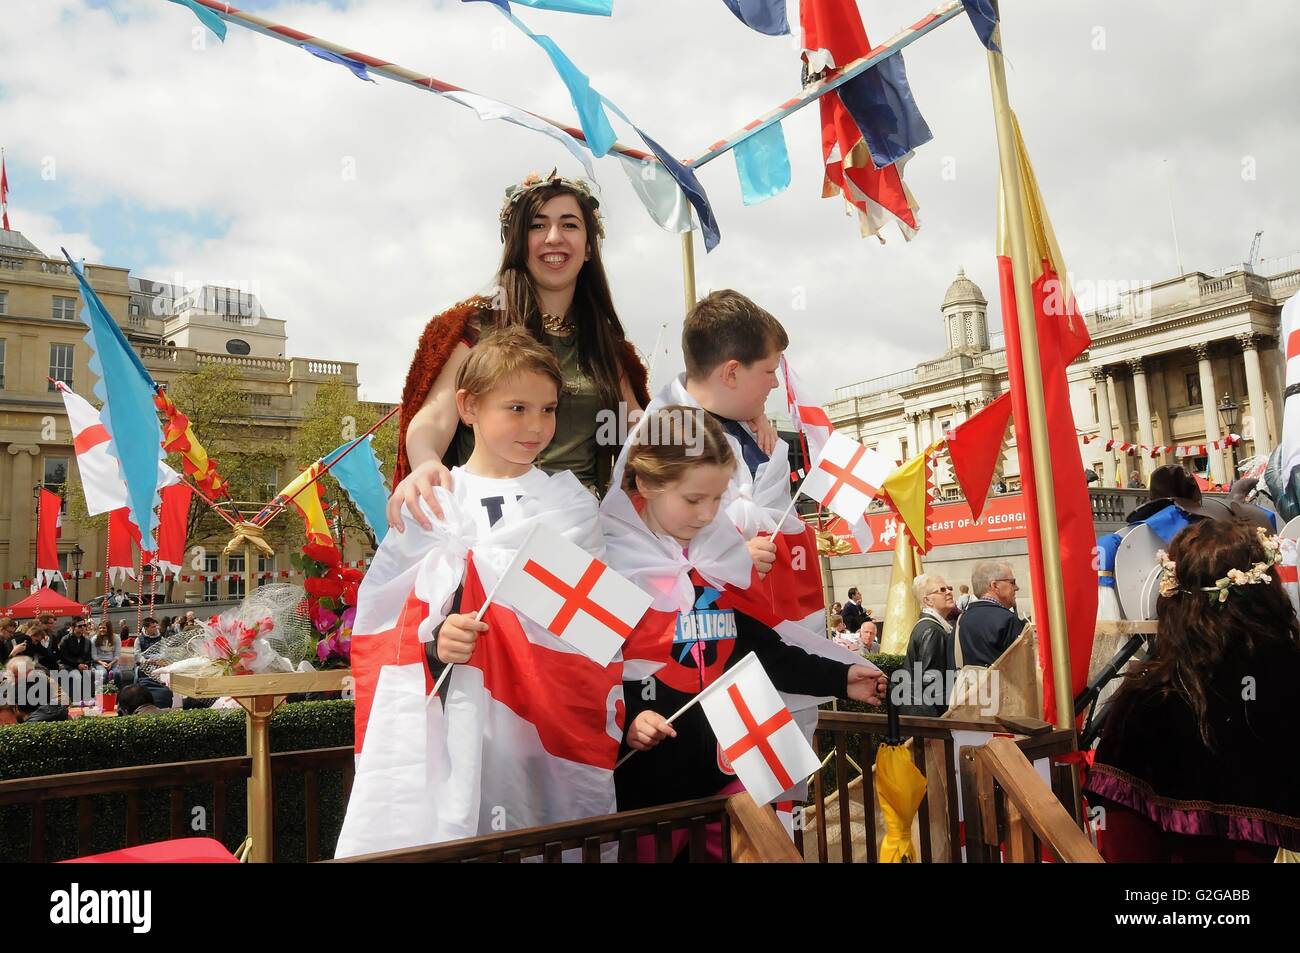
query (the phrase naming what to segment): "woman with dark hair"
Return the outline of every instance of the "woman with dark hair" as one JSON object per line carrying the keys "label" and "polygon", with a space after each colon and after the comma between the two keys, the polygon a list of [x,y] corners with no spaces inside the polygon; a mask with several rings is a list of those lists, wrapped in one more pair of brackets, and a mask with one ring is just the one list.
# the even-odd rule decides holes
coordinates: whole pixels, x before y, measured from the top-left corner
{"label": "woman with dark hair", "polygon": [[[402,396],[395,487],[388,505],[389,523],[402,530],[402,504],[422,525],[426,519],[417,504],[422,497],[437,515],[433,486],[451,487],[450,468],[467,460],[474,444],[472,432],[460,423],[456,408],[455,375],[484,331],[504,325],[520,325],[554,353],[562,368],[566,386],[557,417],[556,436],[536,464],[547,472],[571,470],[583,484],[602,494],[607,490],[624,432],[649,401],[647,371],[627,337],[616,310],[601,257],[601,240],[604,236],[597,199],[586,181],[561,177],[554,170],[547,176],[532,174],[507,190],[499,218],[503,249],[492,296],[474,296],[435,316],[426,326],[409,369]],[[774,445],[776,434],[764,417],[760,442]]]}
{"label": "woman with dark hair", "polygon": [[1085,788],[1091,801],[1106,807],[1102,852],[1108,861],[1219,862],[1272,861],[1279,848],[1300,849],[1300,759],[1295,758],[1300,722],[1294,691],[1300,680],[1300,625],[1277,574],[1278,544],[1261,529],[1238,520],[1202,520],[1182,529],[1164,555],[1155,647],[1148,661],[1132,666],[1116,696]]}
{"label": "woman with dark hair", "polygon": [[545,177],[534,174],[508,189],[499,218],[503,248],[493,296],[474,296],[431,319],[417,347],[403,391],[395,485],[388,510],[390,524],[402,529],[401,504],[420,522],[426,520],[416,503],[422,496],[437,514],[433,486],[450,487],[449,468],[468,459],[473,443],[472,431],[460,424],[455,404],[457,371],[484,332],[502,325],[521,325],[555,354],[564,372],[566,385],[554,440],[537,462],[545,471],[572,470],[584,484],[603,492],[609,481],[613,455],[620,447],[616,436],[609,446],[598,446],[597,435],[602,410],[617,415],[621,402],[629,414],[648,404],[646,370],[626,336],[614,306],[601,258],[599,203],[585,181],[562,178],[554,172]]}

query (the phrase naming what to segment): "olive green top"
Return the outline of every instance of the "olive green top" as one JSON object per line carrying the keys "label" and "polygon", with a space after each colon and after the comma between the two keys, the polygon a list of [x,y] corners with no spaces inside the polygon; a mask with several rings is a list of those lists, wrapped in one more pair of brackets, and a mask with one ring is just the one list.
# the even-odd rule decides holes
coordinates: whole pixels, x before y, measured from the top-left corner
{"label": "olive green top", "polygon": [[[596,383],[583,372],[580,364],[576,332],[563,337],[545,333],[543,342],[554,354],[561,367],[565,385],[557,411],[556,430],[553,440],[536,461],[536,465],[548,473],[571,470],[582,484],[602,495],[606,492],[612,472],[613,457],[619,447],[598,447],[596,438],[600,427],[599,414],[604,408]],[[474,449],[474,438],[472,428],[459,424],[444,463],[449,466],[466,462]]]}

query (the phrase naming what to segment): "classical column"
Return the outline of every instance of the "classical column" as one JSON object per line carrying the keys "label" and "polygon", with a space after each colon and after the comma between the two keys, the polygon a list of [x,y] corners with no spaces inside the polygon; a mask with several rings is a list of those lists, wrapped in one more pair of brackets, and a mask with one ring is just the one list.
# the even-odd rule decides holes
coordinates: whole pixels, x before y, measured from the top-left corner
{"label": "classical column", "polygon": [[1105,367],[1092,368],[1092,375],[1096,383],[1096,401],[1098,414],[1099,438],[1102,444],[1103,475],[1101,485],[1104,486],[1114,479],[1115,470],[1114,465],[1115,460],[1113,452],[1105,450],[1105,443],[1114,438],[1110,409],[1110,373]]}
{"label": "classical column", "polygon": [[[1208,343],[1199,343],[1192,346],[1192,350],[1198,362],[1199,375],[1206,440],[1209,445],[1221,438],[1216,405],[1215,390]],[[1225,483],[1223,454],[1208,448],[1207,452],[1213,483],[1220,484]]]}
{"label": "classical column", "polygon": [[34,502],[32,492],[34,484],[34,461],[40,451],[39,447],[31,445],[10,444],[6,450],[14,458],[11,470],[10,495],[10,533],[8,566],[4,579],[9,580],[26,578],[34,575],[34,566],[29,561],[31,555]]}
{"label": "classical column", "polygon": [[1265,406],[1265,393],[1258,350],[1259,337],[1255,334],[1245,333],[1236,336],[1242,347],[1246,375],[1247,395],[1254,423],[1254,453],[1260,455],[1268,454],[1272,446],[1270,438],[1271,424]]}
{"label": "classical column", "polygon": [[908,433],[909,441],[907,453],[902,455],[906,458],[909,458],[917,453],[920,444],[919,425],[920,416],[919,412],[905,412],[905,416],[908,422]]}
{"label": "classical column", "polygon": [[[1139,432],[1139,444],[1148,447],[1154,445],[1148,389],[1145,367],[1142,359],[1132,359],[1127,362],[1132,375]],[[1148,451],[1141,451],[1142,464],[1140,470],[1144,478],[1148,477],[1154,465]]]}

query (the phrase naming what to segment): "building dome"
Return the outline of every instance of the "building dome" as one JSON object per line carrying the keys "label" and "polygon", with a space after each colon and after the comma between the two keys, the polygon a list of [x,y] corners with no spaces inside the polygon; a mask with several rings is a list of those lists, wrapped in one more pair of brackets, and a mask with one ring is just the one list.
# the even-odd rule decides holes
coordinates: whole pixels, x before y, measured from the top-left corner
{"label": "building dome", "polygon": [[956,278],[949,287],[943,300],[942,309],[946,309],[954,305],[962,305],[966,304],[986,306],[988,303],[980,288],[972,281],[965,276],[964,268],[959,268]]}

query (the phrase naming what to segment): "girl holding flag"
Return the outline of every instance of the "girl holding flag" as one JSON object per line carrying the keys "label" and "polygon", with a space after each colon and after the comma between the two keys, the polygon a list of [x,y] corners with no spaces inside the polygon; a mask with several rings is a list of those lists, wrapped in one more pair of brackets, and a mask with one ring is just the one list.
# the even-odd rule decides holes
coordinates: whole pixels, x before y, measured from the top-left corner
{"label": "girl holding flag", "polygon": [[615,773],[620,811],[712,795],[737,788],[737,782],[701,709],[692,706],[671,725],[666,720],[735,663],[754,652],[778,690],[816,697],[846,697],[877,704],[885,688],[884,678],[874,666],[847,664],[786,644],[776,632],[740,609],[718,607],[724,589],[749,585],[755,564],[737,528],[720,508],[738,461],[717,420],[698,408],[671,404],[645,416],[625,449],[624,477],[601,504],[608,565],[655,597],[651,607],[624,646],[624,692],[627,728],[622,751],[637,751]]}

